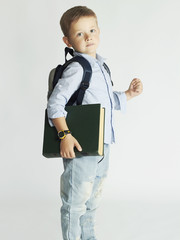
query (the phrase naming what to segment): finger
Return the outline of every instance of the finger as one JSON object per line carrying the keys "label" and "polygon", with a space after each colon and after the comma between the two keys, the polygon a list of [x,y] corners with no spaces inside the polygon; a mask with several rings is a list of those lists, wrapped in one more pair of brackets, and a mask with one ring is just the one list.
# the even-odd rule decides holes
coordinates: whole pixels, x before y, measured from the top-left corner
{"label": "finger", "polygon": [[69,153],[65,153],[61,156],[66,159],[71,159],[71,155]]}
{"label": "finger", "polygon": [[143,85],[142,84],[140,80],[135,81],[133,82],[133,86],[139,85]]}
{"label": "finger", "polygon": [[139,89],[143,88],[142,84],[141,83],[137,83],[132,86],[135,88],[141,88]]}
{"label": "finger", "polygon": [[132,84],[134,84],[138,81],[135,79],[133,79],[131,83]]}
{"label": "finger", "polygon": [[64,155],[62,151],[60,151],[60,154],[63,159]]}
{"label": "finger", "polygon": [[135,81],[135,82],[132,83],[131,86],[132,87],[134,88],[135,87],[139,84],[141,83]]}
{"label": "finger", "polygon": [[137,89],[141,89],[141,86],[138,84],[137,84],[132,87],[136,90]]}
{"label": "finger", "polygon": [[131,85],[134,85],[136,82],[136,80],[132,80]]}
{"label": "finger", "polygon": [[142,85],[141,81],[139,80],[140,81],[137,80],[133,82],[133,85],[137,85],[138,84]]}
{"label": "finger", "polygon": [[134,78],[133,81],[142,81],[138,78]]}
{"label": "finger", "polygon": [[68,157],[72,159],[73,158],[75,158],[75,154],[74,149],[73,149],[69,151],[68,156]]}
{"label": "finger", "polygon": [[82,147],[80,145],[76,139],[75,146],[76,147],[78,151],[82,151]]}
{"label": "finger", "polygon": [[64,151],[63,155],[63,158],[68,158],[66,153]]}

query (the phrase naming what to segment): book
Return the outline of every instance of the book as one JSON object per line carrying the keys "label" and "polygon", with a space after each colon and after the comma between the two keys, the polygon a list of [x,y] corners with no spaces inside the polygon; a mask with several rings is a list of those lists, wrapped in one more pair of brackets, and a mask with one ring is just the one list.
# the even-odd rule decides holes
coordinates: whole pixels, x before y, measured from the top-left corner
{"label": "book", "polygon": [[[82,151],[80,153],[75,147],[74,149],[76,157],[87,156],[98,156],[96,155],[102,156],[104,153],[104,133],[105,113],[105,109],[99,104],[89,104],[87,105],[78,105],[68,106],[64,109],[68,112],[67,113],[66,121],[69,129],[82,147]],[[47,110],[45,112],[44,136],[43,145],[43,156],[49,158],[60,157],[60,140],[57,135],[57,131],[55,127],[51,127],[48,121]]]}

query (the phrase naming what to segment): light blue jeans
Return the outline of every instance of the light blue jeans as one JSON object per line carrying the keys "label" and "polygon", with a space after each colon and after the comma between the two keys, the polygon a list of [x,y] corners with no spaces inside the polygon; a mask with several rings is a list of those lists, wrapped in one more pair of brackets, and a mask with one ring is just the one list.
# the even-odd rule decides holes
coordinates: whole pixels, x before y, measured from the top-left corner
{"label": "light blue jeans", "polygon": [[95,222],[95,213],[101,199],[101,195],[103,183],[104,179],[106,178],[109,165],[109,154],[110,146],[106,144],[104,146],[104,157],[101,162],[102,156],[87,156],[79,158],[69,159],[63,159],[64,167],[64,171],[61,177],[61,197],[62,201],[61,214],[61,222],[63,237],[64,240],[96,240],[94,228]]}

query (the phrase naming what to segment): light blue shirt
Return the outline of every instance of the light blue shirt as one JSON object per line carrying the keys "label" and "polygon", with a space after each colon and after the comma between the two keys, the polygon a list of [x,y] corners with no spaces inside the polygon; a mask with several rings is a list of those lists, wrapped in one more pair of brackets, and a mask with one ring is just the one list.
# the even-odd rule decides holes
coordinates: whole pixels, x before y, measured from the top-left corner
{"label": "light blue shirt", "polygon": [[[104,58],[97,54],[95,59],[88,55],[75,52],[74,55],[80,55],[88,60],[92,68],[92,76],[89,87],[86,91],[83,100],[82,104],[93,104],[100,103],[105,109],[105,130],[104,143],[109,144],[115,142],[113,110],[120,110],[125,113],[126,109],[126,104],[127,100],[126,97],[125,92],[113,91],[110,77],[103,65],[104,61]],[[49,120],[50,125],[53,126],[51,119],[62,117],[66,117],[67,113],[65,110],[65,106],[68,101],[72,95],[79,87],[82,80],[83,72],[81,65],[77,62],[72,62],[64,71],[62,77],[58,82],[53,91],[48,101],[47,109]]]}

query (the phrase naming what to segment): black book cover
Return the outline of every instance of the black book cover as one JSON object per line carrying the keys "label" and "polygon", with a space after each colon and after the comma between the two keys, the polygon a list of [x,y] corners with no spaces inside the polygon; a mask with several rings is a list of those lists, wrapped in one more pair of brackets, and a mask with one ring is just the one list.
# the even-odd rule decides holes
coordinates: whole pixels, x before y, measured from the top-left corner
{"label": "black book cover", "polygon": [[[66,119],[67,124],[72,134],[77,140],[80,144],[82,148],[82,152],[80,152],[75,148],[76,157],[87,156],[94,156],[98,155],[103,156],[104,140],[104,125],[105,109],[101,108],[101,104],[89,104],[87,105],[68,106],[64,109],[68,112]],[[47,109],[45,115],[44,135],[43,148],[43,156],[48,157],[46,158],[60,157],[60,141],[57,135],[57,131],[55,127],[51,127],[49,124],[47,114]]]}

